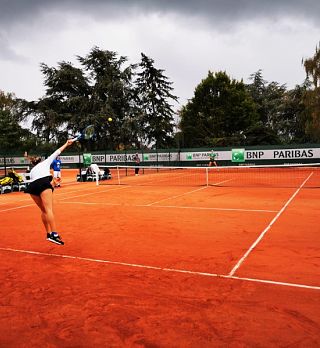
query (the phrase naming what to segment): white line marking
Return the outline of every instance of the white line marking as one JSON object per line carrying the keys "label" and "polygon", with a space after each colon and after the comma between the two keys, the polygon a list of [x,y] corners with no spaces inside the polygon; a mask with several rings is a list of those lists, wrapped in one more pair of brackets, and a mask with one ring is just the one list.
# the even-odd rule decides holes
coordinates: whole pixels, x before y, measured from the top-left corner
{"label": "white line marking", "polygon": [[2,212],[6,212],[8,211],[20,209],[25,207],[36,206],[34,203],[32,204],[31,204],[15,207],[14,208],[2,209],[1,208],[0,213]]}
{"label": "white line marking", "polygon": [[227,179],[229,180],[225,180],[217,183],[209,183],[209,186],[216,186],[221,184],[227,182],[235,180],[236,179]]}
{"label": "white line marking", "polygon": [[203,187],[190,191],[186,192],[182,194],[173,196],[166,198],[160,200],[149,204],[146,206],[150,206],[158,203],[164,201],[172,199],[179,197],[199,191],[207,188],[207,186],[204,187]]}
{"label": "white line marking", "polygon": [[60,202],[64,204],[97,205],[118,206],[140,207],[164,208],[188,209],[203,210],[229,211],[251,212],[257,212],[274,213],[279,211],[277,210],[267,210],[251,209],[229,208],[222,208],[208,207],[186,206],[177,206],[157,205],[153,205],[151,206],[150,204],[144,205],[143,204],[139,205],[128,204],[118,203],[95,202],[89,202],[71,201],[69,202],[67,201]]}
{"label": "white line marking", "polygon": [[295,283],[283,282],[277,281],[267,280],[252,278],[241,277],[233,276],[226,276],[223,278],[237,279],[245,281],[256,282],[262,283],[271,284],[282,286],[296,287],[301,288],[309,289],[320,290],[320,286],[314,286],[301,284]]}
{"label": "white line marking", "polygon": [[107,189],[98,191],[92,192],[86,194],[82,194],[73,196],[60,199],[59,200],[59,201],[63,201],[63,200],[75,198],[80,197],[86,196],[108,192],[116,190],[118,190],[130,187],[131,186],[122,186],[122,187],[110,189],[109,186]]}
{"label": "white line marking", "polygon": [[193,271],[181,269],[176,269],[161,267],[138,264],[132,263],[120,262],[108,260],[89,258],[67,255],[41,252],[26,250],[22,250],[10,248],[0,248],[1,251],[21,253],[42,256],[57,257],[67,259],[78,260],[82,261],[100,263],[107,264],[130,267],[163,271],[166,272],[170,272],[187,274],[199,276],[212,277],[228,279],[244,281],[260,283],[268,284],[273,285],[293,287],[300,288],[316,290],[320,290],[320,286],[314,286],[294,283],[274,281],[270,280],[260,279],[241,277],[204,272]]}
{"label": "white line marking", "polygon": [[236,271],[241,265],[253,250],[262,239],[266,233],[276,221],[280,216],[295,197],[301,189],[313,174],[313,171],[303,182],[300,186],[290,198],[269,224],[263,231],[253,244],[250,247],[247,251],[234,267],[228,275],[233,276]]}
{"label": "white line marking", "polygon": [[232,211],[251,212],[264,212],[271,213],[278,212],[273,210],[268,210],[250,209],[230,208],[222,208],[206,207],[180,206],[164,206],[158,205],[154,207],[163,208],[174,208],[189,209],[208,210],[228,211]]}
{"label": "white line marking", "polygon": [[[99,202],[89,202],[73,201],[69,201],[71,202],[65,201],[61,202],[61,203],[66,204],[72,204],[89,205],[101,205],[114,206],[127,205],[128,207],[128,204],[116,203]],[[58,202],[60,203],[60,201]]]}
{"label": "white line marking", "polygon": [[[180,197],[186,195],[196,192],[200,191],[201,190],[206,189],[210,186],[205,186],[197,189],[186,192],[182,194],[173,196],[166,198],[160,200],[149,204],[147,205],[149,206],[168,200],[169,200]],[[211,187],[212,186],[221,184],[225,182],[231,181],[232,179],[228,180],[225,180],[214,184],[210,184]]]}
{"label": "white line marking", "polygon": [[[16,204],[20,202],[25,202],[32,201],[31,197],[27,194],[23,192],[20,191],[20,194],[24,195],[26,197],[22,199],[15,199],[9,200],[5,202],[0,203],[0,205],[12,205]],[[56,190],[54,194],[54,198],[62,196],[64,196],[71,193],[78,192],[88,191],[88,190],[92,191],[92,187],[90,188],[82,188],[77,190],[67,191],[60,191],[60,189]],[[29,206],[27,205],[23,206],[13,208],[9,208],[6,210],[0,210],[0,212],[10,210],[20,209],[21,208]],[[16,197],[9,197],[12,198],[18,198],[18,196],[14,196]],[[67,185],[63,185],[64,188]]]}
{"label": "white line marking", "polygon": [[[86,196],[96,194],[103,192],[107,192],[115,190],[117,190],[130,187],[131,186],[122,186],[122,187],[111,189],[109,188],[105,190],[92,192],[85,194],[77,195],[69,197],[63,198],[56,197],[59,202],[68,199],[70,199],[78,197]],[[29,205],[24,205],[16,207],[11,208],[3,209],[0,210],[0,213],[10,211],[19,209],[32,206],[37,206],[34,204],[27,204]],[[71,192],[64,192],[56,196],[61,196],[62,194],[66,195]],[[13,204],[17,203],[17,201],[15,202],[7,202],[7,204]],[[76,191],[71,191],[74,192],[78,192],[78,190]],[[30,201],[30,197],[28,200]],[[20,200],[23,201],[25,200]]]}

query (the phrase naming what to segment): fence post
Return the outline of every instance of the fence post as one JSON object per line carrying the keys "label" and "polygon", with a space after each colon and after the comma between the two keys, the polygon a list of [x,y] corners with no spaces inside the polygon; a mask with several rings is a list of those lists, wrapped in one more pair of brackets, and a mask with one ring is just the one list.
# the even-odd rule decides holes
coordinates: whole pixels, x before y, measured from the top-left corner
{"label": "fence post", "polygon": [[78,154],[79,165],[79,169],[80,183],[82,181],[81,168],[81,153],[79,149]]}

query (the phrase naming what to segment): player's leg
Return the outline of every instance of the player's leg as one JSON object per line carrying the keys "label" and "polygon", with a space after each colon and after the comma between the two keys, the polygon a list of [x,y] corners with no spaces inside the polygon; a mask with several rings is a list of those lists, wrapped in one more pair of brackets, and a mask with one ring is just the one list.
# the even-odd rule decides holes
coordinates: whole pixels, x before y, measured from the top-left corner
{"label": "player's leg", "polygon": [[44,208],[44,212],[46,219],[47,222],[49,226],[50,231],[56,231],[56,227],[55,220],[53,212],[53,193],[51,189],[47,189],[43,191],[42,191],[40,195],[41,200]]}
{"label": "player's leg", "polygon": [[56,226],[55,219],[53,211],[53,192],[51,189],[47,189],[43,191],[40,195],[45,211],[46,218],[51,232],[47,234],[47,238],[48,240],[57,244],[63,245],[64,243],[61,239],[59,235],[56,231]]}
{"label": "player's leg", "polygon": [[53,178],[54,185],[55,187],[59,187],[60,186],[61,178],[61,172],[59,171],[54,171],[54,176],[53,174],[54,180]]}
{"label": "player's leg", "polygon": [[61,185],[61,171],[57,171],[57,186],[60,187]]}
{"label": "player's leg", "polygon": [[57,177],[56,179],[57,175],[57,171],[53,171],[53,176],[51,184],[53,187],[56,187],[57,181]]}
{"label": "player's leg", "polygon": [[41,218],[46,231],[48,234],[50,231],[50,229],[49,224],[46,218],[45,209],[43,205],[42,201],[40,197],[32,194],[30,194],[31,197],[40,209],[41,211]]}

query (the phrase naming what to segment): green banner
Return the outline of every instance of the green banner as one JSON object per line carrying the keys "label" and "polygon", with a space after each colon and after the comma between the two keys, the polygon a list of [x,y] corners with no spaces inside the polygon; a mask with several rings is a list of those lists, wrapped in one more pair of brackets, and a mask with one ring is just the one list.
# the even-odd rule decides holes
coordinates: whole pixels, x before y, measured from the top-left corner
{"label": "green banner", "polygon": [[84,153],[83,156],[83,162],[85,166],[88,166],[92,164],[92,155],[89,153]]}
{"label": "green banner", "polygon": [[241,162],[245,162],[245,150],[243,149],[232,149],[232,162],[236,162],[237,163]]}

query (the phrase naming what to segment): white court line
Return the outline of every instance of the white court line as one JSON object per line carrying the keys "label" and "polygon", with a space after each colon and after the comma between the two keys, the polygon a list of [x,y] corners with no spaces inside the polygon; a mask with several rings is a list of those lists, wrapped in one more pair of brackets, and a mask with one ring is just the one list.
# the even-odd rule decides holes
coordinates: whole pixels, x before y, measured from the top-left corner
{"label": "white court line", "polygon": [[[152,203],[148,204],[150,206],[164,201],[169,200],[180,197],[186,195],[208,188],[210,186],[204,186],[206,187],[201,187],[201,188],[186,192],[182,194],[173,196],[166,198],[163,199]],[[213,184],[210,185],[217,185],[221,184],[225,182],[231,181],[233,179],[228,179],[230,180],[225,180],[221,182]]]}
{"label": "white court line", "polygon": [[142,205],[144,204],[133,205],[135,204],[112,203],[102,202],[91,202],[71,201],[69,202],[67,201],[60,202],[64,204],[97,205],[118,206],[140,207],[164,208],[188,209],[203,210],[229,211],[251,212],[257,212],[274,213],[279,211],[277,210],[266,210],[252,209],[232,208],[222,208],[208,207],[186,206],[163,205],[161,205],[153,206],[149,204]]}
{"label": "white court line", "polygon": [[229,211],[251,212],[260,212],[273,213],[278,211],[271,210],[267,210],[251,209],[233,208],[220,208],[210,207],[184,206],[166,206],[158,205],[155,207],[160,208],[172,208],[189,209],[208,210]]}
{"label": "white court line", "polygon": [[186,192],[182,194],[173,196],[166,198],[162,199],[158,201],[153,202],[145,206],[151,206],[160,202],[172,199],[186,195],[191,194],[191,193],[199,191],[207,188],[207,186],[206,186],[204,187],[203,187],[193,190]]}
{"label": "white court line", "polygon": [[220,278],[252,282],[274,285],[316,290],[320,290],[320,286],[314,286],[302,284],[286,282],[282,282],[262,279],[250,278],[219,274],[204,272],[193,271],[181,269],[177,269],[139,264],[122,262],[90,258],[59,254],[39,252],[35,251],[15,249],[11,248],[0,248],[1,251],[21,253],[42,256],[56,257],[60,258],[77,260],[82,261],[99,263],[138,268],[156,270],[161,271],[187,274],[199,276]]}
{"label": "white court line", "polygon": [[10,210],[15,210],[23,208],[32,206],[36,207],[35,203],[33,203],[31,204],[26,205],[10,208],[6,209],[2,209],[1,208],[0,213],[3,212],[12,211]]}
{"label": "white court line", "polygon": [[[23,194],[25,198],[20,199],[16,199],[19,197],[17,196],[13,197],[9,197],[12,198],[12,199],[5,202],[1,202],[0,205],[17,204],[15,203],[22,202],[26,202],[31,200],[31,198],[28,194],[21,191],[20,193]],[[56,190],[55,189],[54,197],[60,197],[60,196],[72,193],[81,191],[81,192],[85,191],[92,190],[92,186],[91,188],[80,188],[77,190],[67,191],[60,191],[60,188]],[[64,184],[63,187],[64,187],[68,185]],[[93,186],[96,187],[96,186],[97,185]]]}
{"label": "white court line", "polygon": [[130,187],[132,186],[126,185],[128,186],[123,186],[111,189],[108,186],[108,189],[92,192],[86,194],[82,194],[73,196],[60,199],[59,200],[59,201],[63,201],[63,200],[75,198],[80,197],[86,196],[93,195],[101,193],[108,192],[116,190],[118,190]]}
{"label": "white court line", "polygon": [[[113,189],[109,189],[105,190],[92,192],[85,194],[77,195],[69,197],[63,198],[59,198],[57,197],[57,201],[59,202],[64,200],[79,197],[91,195],[103,192],[107,192],[124,188],[131,187],[129,186],[124,186],[122,187]],[[16,207],[4,209],[0,209],[0,213],[10,211],[19,209],[32,206],[36,206],[33,202],[32,204],[24,205]],[[13,204],[17,202],[17,201],[15,202],[9,202],[6,204]],[[71,192],[64,192],[62,193],[67,195],[67,194]],[[57,196],[59,196],[63,195],[61,194]],[[77,191],[73,191],[73,192],[77,192],[78,190]],[[30,200],[30,199],[31,198],[27,199]],[[72,203],[71,201],[70,203]]]}
{"label": "white court line", "polygon": [[[148,185],[150,184],[162,182],[167,182],[168,180],[167,176],[168,174],[167,172],[161,173],[150,173],[146,174],[147,178],[144,177],[143,179],[143,183]],[[175,180],[173,179],[184,180],[188,177],[194,177],[195,174],[194,173],[190,173],[188,174],[184,172],[183,175],[180,171],[180,173],[175,172],[175,173],[170,172],[170,179]],[[182,169],[185,167],[178,167]],[[167,167],[161,167],[164,169]],[[161,179],[164,175],[165,177]]]}
{"label": "white court line", "polygon": [[253,250],[262,239],[266,233],[276,221],[280,216],[295,197],[301,189],[313,174],[313,172],[312,171],[309,175],[303,182],[300,186],[289,199],[282,208],[276,215],[266,228],[263,231],[257,239],[250,247],[247,251],[230,272],[228,275],[233,276],[236,271],[241,265]]}

